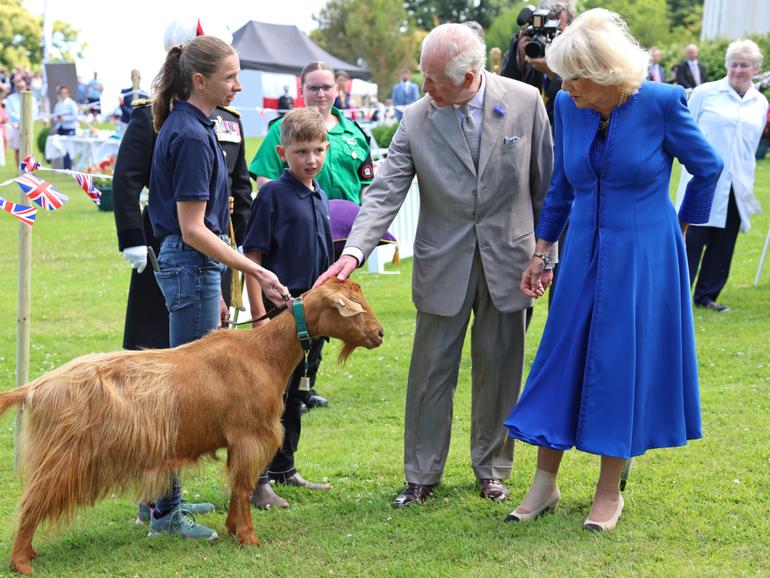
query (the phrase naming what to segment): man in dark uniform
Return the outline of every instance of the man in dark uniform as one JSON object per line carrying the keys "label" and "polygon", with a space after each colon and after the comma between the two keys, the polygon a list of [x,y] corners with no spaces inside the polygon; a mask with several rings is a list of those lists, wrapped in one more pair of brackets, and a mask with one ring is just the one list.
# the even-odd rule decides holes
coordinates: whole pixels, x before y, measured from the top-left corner
{"label": "man in dark uniform", "polygon": [[120,124],[122,130],[124,131],[130,121],[133,108],[132,103],[141,99],[149,99],[149,94],[140,88],[141,76],[139,69],[133,69],[131,73],[132,86],[128,88],[121,90],[120,97],[120,109],[121,113]]}
{"label": "man in dark uniform", "polygon": [[[163,348],[168,347],[168,312],[151,267],[147,268],[147,245],[151,246],[157,255],[160,250],[160,240],[154,239],[147,210],[141,211],[139,200],[142,189],[148,185],[152,156],[156,135],[152,128],[151,100],[134,101],[132,115],[118,153],[113,181],[113,203],[118,236],[119,249],[134,268],[131,274],[123,345],[124,349]],[[231,187],[232,223],[236,245],[241,244],[250,209],[252,188],[245,159],[245,144],[239,114],[233,110],[218,106],[212,114],[218,139],[225,155]],[[222,294],[229,307],[231,278],[229,269],[223,279]]]}

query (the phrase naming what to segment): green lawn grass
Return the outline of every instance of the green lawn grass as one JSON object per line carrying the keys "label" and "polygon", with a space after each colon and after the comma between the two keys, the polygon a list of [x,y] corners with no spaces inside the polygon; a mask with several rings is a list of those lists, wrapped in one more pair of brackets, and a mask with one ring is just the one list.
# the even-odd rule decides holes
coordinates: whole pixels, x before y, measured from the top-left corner
{"label": "green lawn grass", "polygon": [[[410,299],[410,259],[392,268],[398,275],[356,275],[386,330],[386,343],[378,350],[356,352],[344,368],[333,363],[339,344],[330,345],[318,389],[330,399],[330,407],[306,415],[297,465],[308,480],[329,480],[334,488],[327,493],[280,489],[293,506],[287,511],[254,511],[256,531],[263,543],[261,548],[238,548],[229,536],[211,544],[145,537],[146,528],[133,525],[135,510],[131,497],[115,496],[83,512],[65,529],[41,531],[34,543],[41,557],[32,564],[39,576],[575,576],[753,576],[770,574],[770,436],[768,429],[770,377],[770,263],[758,288],[751,286],[770,219],[761,214],[750,233],[739,238],[729,282],[720,300],[732,306],[727,315],[695,310],[705,438],[684,448],[653,451],[637,460],[625,495],[627,507],[616,532],[594,535],[580,529],[589,508],[598,465],[595,457],[570,451],[560,481],[563,497],[556,514],[526,525],[503,524],[502,520],[527,489],[534,468],[535,448],[519,443],[510,485],[514,498],[510,503],[492,504],[477,497],[469,463],[470,361],[465,354],[456,397],[453,437],[446,474],[437,496],[422,506],[396,512],[389,504],[402,485],[402,428],[406,377],[413,335],[414,309]],[[117,350],[121,345],[129,269],[117,250],[113,214],[98,211],[69,177],[50,177],[72,200],[59,212],[40,213],[33,234],[32,378],[75,357],[89,352]],[[15,381],[17,223],[8,214],[0,217],[0,389],[12,389]],[[12,470],[14,411],[0,419],[0,558],[8,558],[16,522],[15,509],[22,489]],[[228,495],[221,459],[185,473],[186,499],[214,501],[218,512],[199,519],[223,535]],[[532,362],[547,310],[539,305],[528,333],[527,363]],[[770,209],[770,160],[759,164],[757,179],[759,199]],[[2,197],[18,200],[14,186],[2,188]],[[0,170],[2,181],[12,176],[13,167]],[[249,140],[250,159],[258,142]]]}

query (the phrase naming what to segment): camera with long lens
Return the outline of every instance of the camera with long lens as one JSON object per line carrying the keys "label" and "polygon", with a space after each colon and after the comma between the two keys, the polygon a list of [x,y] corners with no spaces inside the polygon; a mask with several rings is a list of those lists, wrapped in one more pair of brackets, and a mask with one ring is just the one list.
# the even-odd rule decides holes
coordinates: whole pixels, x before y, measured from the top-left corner
{"label": "camera with long lens", "polygon": [[556,36],[560,33],[560,24],[559,15],[545,9],[536,9],[531,6],[525,6],[520,12],[517,18],[518,25],[524,27],[521,33],[523,37],[526,37],[526,43],[524,49],[525,54],[530,58],[543,58],[545,55],[546,46],[551,43]]}

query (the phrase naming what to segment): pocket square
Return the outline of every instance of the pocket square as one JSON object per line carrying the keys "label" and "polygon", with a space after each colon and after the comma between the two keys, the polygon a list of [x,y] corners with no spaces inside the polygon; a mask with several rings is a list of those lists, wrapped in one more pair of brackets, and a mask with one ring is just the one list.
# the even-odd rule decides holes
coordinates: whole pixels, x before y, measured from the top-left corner
{"label": "pocket square", "polygon": [[509,137],[504,137],[504,145],[506,145],[517,144],[520,140],[521,137],[517,136],[513,136]]}

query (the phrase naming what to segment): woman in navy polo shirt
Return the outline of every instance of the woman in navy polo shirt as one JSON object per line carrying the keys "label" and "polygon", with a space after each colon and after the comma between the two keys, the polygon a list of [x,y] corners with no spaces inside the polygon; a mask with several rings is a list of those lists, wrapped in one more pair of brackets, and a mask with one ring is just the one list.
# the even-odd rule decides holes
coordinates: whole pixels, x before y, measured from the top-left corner
{"label": "woman in navy polo shirt", "polygon": [[[219,325],[221,277],[228,265],[253,277],[258,281],[266,297],[280,307],[289,293],[274,274],[241,255],[230,247],[226,236],[229,221],[227,167],[210,116],[216,106],[229,104],[242,88],[238,80],[239,60],[234,50],[219,38],[201,35],[184,45],[172,48],[154,83],[153,124],[158,134],[152,161],[149,213],[155,235],[163,239],[158,262],[160,269],[155,275],[169,311],[169,343],[173,347],[198,339]],[[216,539],[217,533],[193,521],[181,505],[181,484],[176,476],[170,494],[158,500],[150,524],[150,534],[169,533],[191,538]]]}

